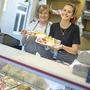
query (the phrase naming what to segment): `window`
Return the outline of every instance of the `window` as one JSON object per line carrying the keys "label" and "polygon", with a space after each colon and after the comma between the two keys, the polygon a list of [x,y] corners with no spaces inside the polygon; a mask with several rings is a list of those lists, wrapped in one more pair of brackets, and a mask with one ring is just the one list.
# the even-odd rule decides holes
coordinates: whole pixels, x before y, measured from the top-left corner
{"label": "window", "polygon": [[25,15],[21,15],[21,19],[19,29],[20,32],[23,27],[24,23]]}
{"label": "window", "polygon": [[18,13],[17,12],[16,16],[14,28],[14,31],[17,31],[18,23],[20,14]]}
{"label": "window", "polygon": [[20,32],[21,30],[24,26],[25,21],[26,17],[27,9],[27,5],[23,4],[20,3],[18,7],[17,8],[16,16],[14,26],[14,31]]}

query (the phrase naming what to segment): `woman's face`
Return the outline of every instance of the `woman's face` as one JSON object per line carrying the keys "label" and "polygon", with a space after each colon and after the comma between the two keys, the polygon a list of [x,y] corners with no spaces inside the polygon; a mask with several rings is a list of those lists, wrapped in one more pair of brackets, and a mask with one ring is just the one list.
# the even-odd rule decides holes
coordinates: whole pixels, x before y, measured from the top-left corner
{"label": "woman's face", "polygon": [[73,7],[69,5],[68,5],[64,6],[64,7],[61,12],[61,18],[64,20],[70,20],[72,18],[73,14]]}
{"label": "woman's face", "polygon": [[47,22],[49,17],[49,11],[47,10],[43,10],[45,11],[39,12],[39,20],[42,22]]}

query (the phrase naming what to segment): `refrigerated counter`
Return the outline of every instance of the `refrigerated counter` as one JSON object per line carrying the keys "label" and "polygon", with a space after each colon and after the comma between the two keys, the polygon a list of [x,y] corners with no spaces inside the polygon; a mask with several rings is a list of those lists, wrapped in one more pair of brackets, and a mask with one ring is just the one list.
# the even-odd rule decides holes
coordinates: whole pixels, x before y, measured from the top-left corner
{"label": "refrigerated counter", "polygon": [[26,52],[18,50],[2,44],[0,44],[0,90],[90,90],[90,84],[85,82],[87,81],[84,78],[77,76],[73,74],[72,73],[72,68],[69,67],[69,66],[59,63],[43,58],[39,57],[41,56],[36,56]]}

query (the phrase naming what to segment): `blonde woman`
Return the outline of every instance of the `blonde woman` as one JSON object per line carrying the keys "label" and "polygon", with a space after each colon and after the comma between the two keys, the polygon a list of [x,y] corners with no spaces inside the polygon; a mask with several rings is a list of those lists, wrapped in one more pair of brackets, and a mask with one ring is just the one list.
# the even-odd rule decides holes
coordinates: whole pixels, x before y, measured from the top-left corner
{"label": "blonde woman", "polygon": [[[22,30],[21,33],[23,37],[22,40],[22,44],[24,45],[24,49],[25,51],[30,53],[35,54],[38,52],[40,52],[40,54],[42,57],[45,56],[45,52],[44,49],[45,51],[45,46],[37,44],[35,41],[36,37],[32,37],[34,36],[29,34],[33,34],[35,33],[33,32],[37,33],[35,32],[41,32],[47,34],[45,35],[49,35],[50,30],[51,22],[49,22],[49,9],[48,5],[40,5],[39,9],[38,10],[38,20],[36,21],[32,21],[34,22],[30,23],[29,28],[28,26],[27,30]],[[34,31],[31,33],[30,32],[30,31]],[[44,56],[43,54],[44,52]]]}

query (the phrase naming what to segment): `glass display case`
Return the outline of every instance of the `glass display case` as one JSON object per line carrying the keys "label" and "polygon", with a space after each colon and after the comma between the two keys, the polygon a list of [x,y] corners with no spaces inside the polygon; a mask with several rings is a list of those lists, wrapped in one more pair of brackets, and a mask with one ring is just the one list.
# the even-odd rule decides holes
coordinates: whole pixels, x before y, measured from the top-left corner
{"label": "glass display case", "polygon": [[[39,70],[29,66],[16,62],[11,62],[13,61],[9,59],[4,57],[0,56],[0,82],[1,86],[0,88],[2,88],[5,90],[58,90],[63,89],[66,87],[62,84],[60,84],[56,81],[59,81],[57,80],[52,76],[47,74],[47,73],[40,71]],[[51,80],[47,79],[50,78],[51,78]],[[0,89],[1,90],[3,89]]]}
{"label": "glass display case", "polygon": [[[55,67],[53,68],[52,68],[46,64],[44,68],[42,67],[39,68],[33,65],[35,64],[39,66],[43,64],[41,64],[40,63],[40,62],[36,61],[31,64],[31,63],[29,64],[25,62],[24,61],[27,61],[28,59],[25,60],[22,56],[22,59],[21,61],[20,59],[21,57],[20,56],[18,56],[23,54],[23,57],[26,52],[22,52],[18,50],[16,50],[10,47],[7,48],[7,46],[0,45],[1,48],[0,49],[0,90],[89,90],[90,88],[90,84],[80,84],[81,82],[78,83],[73,81],[72,79],[72,81],[68,79],[66,79],[65,75],[62,74],[64,71],[63,72],[61,71],[61,75],[63,75],[63,77],[62,77],[58,75],[57,74],[59,71],[60,73],[59,69],[56,69],[58,71],[56,71],[57,73],[56,74],[54,73],[55,71],[54,72],[55,69],[53,69],[60,64],[55,63],[53,67]],[[52,61],[48,61],[48,65],[51,65],[51,63],[49,63],[50,62],[54,63]],[[10,58],[9,50],[11,54],[13,51],[13,54]],[[66,74],[70,76],[71,77],[72,77],[72,74],[71,76],[67,73],[67,72],[66,70]],[[36,56],[30,55],[29,55],[30,57],[34,57]],[[17,56],[15,59],[14,54],[18,54],[15,56]],[[3,48],[5,49],[5,51],[1,50]],[[5,52],[3,55],[2,52]],[[30,58],[33,59],[34,62],[34,58]],[[77,80],[79,79],[81,78],[77,78]],[[45,61],[40,61],[42,62],[41,63],[43,62]],[[51,68],[51,71],[49,71],[50,69]],[[7,55],[5,54],[6,52],[7,54]],[[62,67],[63,66],[59,67],[62,68]],[[65,69],[67,67],[66,65]],[[28,58],[28,54],[27,56]],[[13,60],[12,58],[13,56]],[[68,76],[67,78],[69,78]],[[23,62],[22,61],[23,59]],[[32,60],[31,61],[32,63]],[[83,80],[82,81],[83,83]]]}

